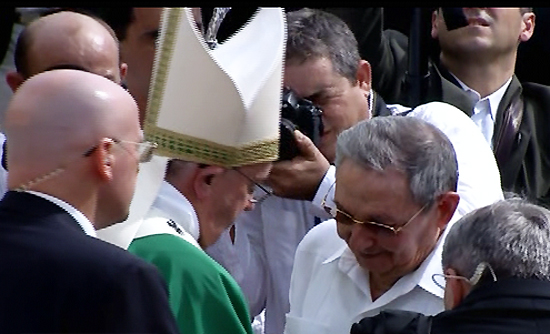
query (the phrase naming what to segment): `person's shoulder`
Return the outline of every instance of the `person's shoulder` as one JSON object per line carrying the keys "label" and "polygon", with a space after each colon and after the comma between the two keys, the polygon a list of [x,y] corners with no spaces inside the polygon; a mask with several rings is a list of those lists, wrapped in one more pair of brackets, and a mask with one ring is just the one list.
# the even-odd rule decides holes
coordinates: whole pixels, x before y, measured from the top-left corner
{"label": "person's shoulder", "polygon": [[227,272],[203,250],[199,248],[182,238],[176,235],[163,233],[138,238],[132,241],[128,250],[134,254],[160,267],[164,267],[168,266],[174,270],[179,270],[182,275],[189,277],[197,277],[197,278],[214,275],[223,275]]}
{"label": "person's shoulder", "polygon": [[530,109],[541,112],[536,113],[546,118],[550,118],[550,113],[546,112],[550,106],[550,86],[540,84],[536,83],[527,82],[522,84],[522,95],[527,105],[531,104],[531,105],[536,107]]}
{"label": "person's shoulder", "polygon": [[102,272],[105,273],[112,272],[118,275],[122,272],[128,271],[131,267],[140,270],[149,270],[152,268],[149,264],[133,254],[113,244],[93,237],[87,237],[81,240],[82,244],[81,253],[83,254],[80,258],[82,264],[90,268],[98,267],[103,268]]}
{"label": "person's shoulder", "polygon": [[446,127],[461,127],[465,126],[473,129],[477,129],[475,125],[467,115],[455,106],[449,103],[438,101],[432,101],[415,107],[408,115],[409,116],[423,119],[435,125],[439,128]]}

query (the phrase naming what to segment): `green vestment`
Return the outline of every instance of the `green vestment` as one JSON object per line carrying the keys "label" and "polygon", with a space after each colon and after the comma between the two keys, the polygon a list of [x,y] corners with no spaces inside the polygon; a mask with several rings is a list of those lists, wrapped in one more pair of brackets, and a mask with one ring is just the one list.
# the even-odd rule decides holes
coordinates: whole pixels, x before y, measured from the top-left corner
{"label": "green vestment", "polygon": [[202,250],[176,235],[168,234],[154,234],[134,239],[127,250],[155,265],[160,271],[168,285],[170,304],[182,334],[221,334],[252,333],[251,320],[245,298],[239,286],[227,271]]}

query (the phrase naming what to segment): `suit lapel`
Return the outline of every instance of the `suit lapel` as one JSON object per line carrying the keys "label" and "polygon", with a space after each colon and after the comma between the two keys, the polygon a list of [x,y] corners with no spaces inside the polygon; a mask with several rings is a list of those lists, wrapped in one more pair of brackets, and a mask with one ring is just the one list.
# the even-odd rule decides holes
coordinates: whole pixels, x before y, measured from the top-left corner
{"label": "suit lapel", "polygon": [[440,94],[441,98],[437,101],[444,101],[455,106],[460,109],[464,112],[470,117],[472,116],[473,112],[474,105],[464,90],[460,86],[460,85],[456,80],[446,69],[442,68],[441,69],[434,65],[434,70],[437,74],[434,79],[435,81],[438,77],[440,81],[439,84],[435,83],[434,84],[435,87],[440,87],[441,91]]}

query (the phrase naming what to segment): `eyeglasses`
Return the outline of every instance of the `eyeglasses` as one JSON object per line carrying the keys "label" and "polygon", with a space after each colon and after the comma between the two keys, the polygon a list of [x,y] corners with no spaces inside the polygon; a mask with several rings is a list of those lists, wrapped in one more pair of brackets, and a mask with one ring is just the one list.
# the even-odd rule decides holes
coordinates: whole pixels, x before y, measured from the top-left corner
{"label": "eyeglasses", "polygon": [[266,199],[274,193],[263,186],[241,171],[237,168],[236,168],[231,169],[235,171],[244,177],[260,189],[265,193],[260,196],[256,198],[256,197],[251,198],[249,202],[256,204],[260,204]]}
{"label": "eyeglasses", "polygon": [[[112,138],[110,139],[117,144],[121,144],[124,143],[133,144],[138,146],[138,161],[141,163],[150,161],[152,157],[153,153],[157,146],[157,143],[145,142],[136,142],[120,140]],[[27,182],[18,187],[13,190],[17,191],[25,191],[29,189],[33,186],[44,181],[52,178],[64,171],[69,163],[65,163],[65,164],[51,172],[47,173]],[[84,157],[88,157],[92,155],[94,151],[96,151],[99,146],[100,145],[96,145],[91,148],[85,151],[82,155]]]}
{"label": "eyeglasses", "polygon": [[[144,141],[146,142],[135,142],[115,139],[113,138],[111,139],[117,144],[121,144],[123,143],[137,145],[138,159],[139,163],[149,162],[152,158],[155,149],[159,146],[155,143],[151,142]],[[88,150],[84,153],[84,157],[88,157],[98,148],[98,144]]]}
{"label": "eyeglasses", "polygon": [[476,268],[473,275],[469,279],[465,277],[456,275],[438,274],[433,274],[432,279],[435,284],[442,289],[445,289],[445,279],[457,279],[462,280],[469,283],[471,286],[475,286],[479,281],[483,275],[485,269],[489,269],[491,275],[494,283],[497,279],[496,274],[490,264],[486,262],[480,262]]}
{"label": "eyeglasses", "polygon": [[379,227],[397,234],[402,230],[418,216],[426,207],[427,209],[429,203],[427,203],[419,210],[404,224],[396,228],[396,227],[385,224],[380,223],[371,221],[360,221],[356,219],[351,215],[335,207],[328,206],[326,202],[328,195],[335,184],[334,182],[325,195],[323,199],[321,204],[325,211],[329,214],[338,222],[345,225],[350,225],[357,224],[375,226]]}

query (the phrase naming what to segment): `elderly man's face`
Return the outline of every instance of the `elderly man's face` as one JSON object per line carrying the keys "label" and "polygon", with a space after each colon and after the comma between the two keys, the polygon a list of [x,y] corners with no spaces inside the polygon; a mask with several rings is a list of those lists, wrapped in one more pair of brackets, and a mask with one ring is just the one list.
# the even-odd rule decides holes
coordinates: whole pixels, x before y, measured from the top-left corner
{"label": "elderly man's face", "polygon": [[370,88],[370,83],[352,83],[347,79],[335,72],[329,58],[315,58],[302,63],[291,63],[285,67],[284,84],[296,92],[300,97],[309,99],[323,110],[322,117],[324,128],[319,149],[329,161],[334,161],[337,135],[362,120],[368,118],[368,103],[367,98]]}
{"label": "elderly man's face", "polygon": [[200,238],[201,246],[205,247],[215,242],[219,237],[235,220],[238,214],[244,211],[252,210],[255,206],[252,202],[254,189],[256,183],[261,183],[267,178],[272,166],[272,163],[259,163],[236,168],[239,170],[228,169],[216,176],[212,180],[212,190],[208,207],[209,214],[213,219],[210,221],[203,220],[200,224]]}
{"label": "elderly man's face", "polygon": [[396,234],[388,229],[367,224],[359,224],[347,225],[337,222],[337,229],[339,236],[344,239],[355,256],[359,265],[370,273],[371,280],[378,279],[393,282],[402,276],[415,270],[432,250],[436,243],[440,232],[433,218],[434,211],[432,207],[427,207],[422,211],[422,206],[413,202],[406,175],[402,172],[392,168],[381,171],[366,169],[347,159],[337,168],[335,200],[339,209],[353,216],[356,220],[364,222],[370,221],[398,228],[404,225],[410,220],[409,224]]}
{"label": "elderly man's face", "polygon": [[520,42],[528,40],[532,35],[534,27],[534,13],[528,13],[522,14],[519,8],[464,8],[463,11],[468,21],[468,25],[464,27],[448,31],[441,9],[434,15],[432,25],[432,37],[438,39],[442,50],[444,54],[448,54],[454,57],[480,56],[486,54],[496,55],[504,53],[515,53]]}

